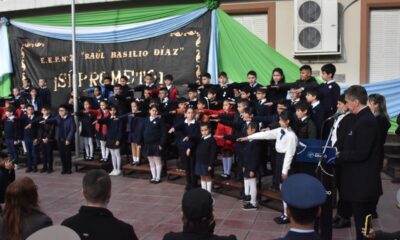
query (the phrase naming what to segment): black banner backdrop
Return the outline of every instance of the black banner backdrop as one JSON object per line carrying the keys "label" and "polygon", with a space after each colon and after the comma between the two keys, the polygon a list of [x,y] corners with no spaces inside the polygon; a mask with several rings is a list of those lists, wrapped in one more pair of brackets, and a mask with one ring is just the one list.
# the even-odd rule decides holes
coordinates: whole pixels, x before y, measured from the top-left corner
{"label": "black banner backdrop", "polygon": [[[90,87],[101,85],[104,76],[111,76],[115,84],[122,75],[128,76],[130,86],[142,84],[145,73],[153,73],[156,77],[158,83],[162,83],[166,74],[173,74],[177,86],[188,83],[193,83],[207,70],[208,54],[210,36],[211,16],[209,12],[188,25],[173,32],[153,38],[125,43],[99,44],[77,42],[77,72],[78,85],[80,90]],[[48,86],[52,92],[53,106],[64,103],[72,89],[72,67],[71,42],[41,36],[30,33],[10,25],[10,41],[15,73],[13,77],[13,83],[15,87],[21,87],[23,79],[28,78],[37,86],[37,81],[42,78],[47,80]]]}

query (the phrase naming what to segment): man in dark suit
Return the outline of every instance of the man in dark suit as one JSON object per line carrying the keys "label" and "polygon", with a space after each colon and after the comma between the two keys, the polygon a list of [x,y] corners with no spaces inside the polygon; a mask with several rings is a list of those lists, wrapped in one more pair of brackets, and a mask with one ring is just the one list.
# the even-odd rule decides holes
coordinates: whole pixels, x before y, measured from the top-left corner
{"label": "man in dark suit", "polygon": [[347,133],[344,142],[343,150],[338,153],[338,163],[341,167],[340,178],[340,187],[339,191],[341,198],[349,203],[350,210],[354,217],[357,240],[365,239],[361,231],[366,216],[372,213],[376,203],[382,192],[382,187],[379,169],[380,155],[381,147],[379,143],[379,128],[376,120],[370,109],[366,106],[368,97],[367,93],[364,87],[357,85],[349,87],[345,92],[345,97],[349,111],[354,115],[353,122]]}
{"label": "man in dark suit", "polygon": [[107,208],[111,195],[111,180],[107,172],[103,170],[91,170],[83,177],[83,194],[86,201],[86,206],[81,206],[79,213],[69,218],[64,220],[61,224],[70,228],[76,232],[80,237],[81,239],[92,240],[107,240],[111,239],[126,240],[137,240],[137,237],[132,226],[114,217],[112,213]]}
{"label": "man in dark suit", "polygon": [[319,240],[320,238],[314,229],[316,220],[321,212],[321,205],[325,203],[326,199],[326,191],[322,183],[315,178],[306,174],[299,173],[290,176],[282,183],[282,196],[283,200],[287,205],[287,214],[290,219],[291,227],[288,233],[282,240],[297,240],[301,239],[306,240]]}

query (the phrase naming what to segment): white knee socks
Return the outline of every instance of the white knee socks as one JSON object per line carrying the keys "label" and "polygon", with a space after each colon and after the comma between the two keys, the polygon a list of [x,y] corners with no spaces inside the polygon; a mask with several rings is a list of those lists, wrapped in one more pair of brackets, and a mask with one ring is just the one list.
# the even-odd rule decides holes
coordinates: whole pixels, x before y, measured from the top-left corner
{"label": "white knee socks", "polygon": [[212,189],[212,181],[207,181],[201,180],[201,188],[205,190],[206,190],[211,193]]}
{"label": "white knee socks", "polygon": [[162,166],[161,157],[157,157],[159,156],[155,157],[154,156],[155,161],[156,171],[156,179],[157,181],[161,179]]}
{"label": "white knee socks", "polygon": [[118,172],[120,171],[121,163],[120,149],[110,149],[112,159],[112,163],[114,170],[118,171]]}
{"label": "white knee socks", "polygon": [[107,148],[106,147],[106,141],[104,141],[100,140],[101,150],[102,158],[106,160],[108,157],[109,153],[109,149]]}
{"label": "white knee socks", "polygon": [[249,196],[250,194],[251,198],[250,203],[254,206],[258,205],[257,204],[257,189],[256,178],[244,178],[244,194],[247,196]]}
{"label": "white knee socks", "polygon": [[150,155],[148,158],[151,172],[152,178],[150,179],[155,180],[156,180],[156,166],[155,162],[154,157],[150,157]]}

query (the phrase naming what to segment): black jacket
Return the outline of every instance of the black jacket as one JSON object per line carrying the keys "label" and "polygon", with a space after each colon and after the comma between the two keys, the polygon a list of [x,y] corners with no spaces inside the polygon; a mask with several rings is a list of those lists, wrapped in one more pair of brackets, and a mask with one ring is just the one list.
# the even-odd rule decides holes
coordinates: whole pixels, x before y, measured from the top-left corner
{"label": "black jacket", "polygon": [[[21,239],[24,240],[37,231],[43,228],[50,227],[48,226],[54,225],[52,221],[46,214],[38,212],[34,212],[36,213],[32,213],[28,216],[23,216],[24,221],[24,225]],[[3,222],[3,218],[0,218],[0,239],[3,239],[2,236],[4,234],[3,229],[4,229]]]}
{"label": "black jacket", "polygon": [[309,117],[307,117],[304,121],[300,120],[296,120],[294,123],[294,125],[293,129],[299,139],[317,139],[317,129],[315,124],[311,118]]}
{"label": "black jacket", "polygon": [[321,100],[322,108],[323,106],[324,112],[325,118],[326,118],[336,113],[337,109],[337,103],[340,93],[340,87],[336,82],[332,82],[328,84],[324,83],[320,85],[319,90],[319,96]]}
{"label": "black jacket", "polygon": [[287,234],[282,240],[320,240],[320,237],[315,233],[301,233],[290,231]]}
{"label": "black jacket", "polygon": [[215,163],[217,159],[217,145],[215,140],[213,136],[210,137],[206,139],[201,138],[197,146],[196,151],[196,161],[199,162],[206,164],[209,166],[213,166]]}
{"label": "black jacket", "polygon": [[232,235],[226,236],[218,236],[211,233],[203,233],[205,234],[187,232],[183,232],[177,233],[171,232],[164,235],[163,240],[235,240],[237,239],[236,236]]}
{"label": "black jacket", "polygon": [[[52,123],[45,123],[43,124],[39,124],[38,133],[38,137],[40,140],[43,139],[48,138],[50,142],[51,141],[54,140],[55,132],[55,125]],[[44,120],[42,116],[40,119],[40,120]],[[48,117],[51,118],[51,116]]]}
{"label": "black jacket", "polygon": [[381,147],[379,143],[379,126],[374,116],[367,106],[354,116],[354,122],[347,132],[344,142],[343,150],[340,152],[338,161],[341,166],[340,183],[341,181],[340,191],[341,199],[354,202],[365,202],[376,201],[382,193],[382,186],[379,167],[380,161]]}
{"label": "black jacket", "polygon": [[126,240],[136,240],[138,239],[136,235],[132,226],[114,217],[112,213],[107,209],[94,207],[82,206],[79,211],[79,213],[69,218],[64,220],[61,224],[70,228],[76,232],[80,237],[81,239],[90,240],[107,240],[111,239]]}
{"label": "black jacket", "polygon": [[4,203],[5,192],[9,184],[13,182],[15,179],[15,170],[8,170],[4,168],[0,168],[0,203]]}

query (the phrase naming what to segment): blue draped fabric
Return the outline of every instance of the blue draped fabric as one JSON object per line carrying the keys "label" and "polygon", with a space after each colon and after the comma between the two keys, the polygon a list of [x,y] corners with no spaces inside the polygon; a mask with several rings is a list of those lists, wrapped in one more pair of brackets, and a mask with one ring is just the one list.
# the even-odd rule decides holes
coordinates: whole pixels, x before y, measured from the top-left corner
{"label": "blue draped fabric", "polygon": [[[76,40],[80,42],[101,43],[114,43],[127,42],[141,40],[159,36],[165,34],[172,32],[187,25],[207,12],[208,8],[201,8],[201,9],[179,16],[172,17],[162,21],[154,22],[148,24],[126,29],[92,33],[77,33]],[[24,30],[35,34],[52,38],[63,40],[71,40],[71,33],[56,33],[49,31],[44,31],[40,29],[40,24],[35,27],[27,27],[28,25],[11,20],[11,24]]]}
{"label": "blue draped fabric", "polygon": [[210,42],[208,60],[207,72],[211,74],[211,82],[214,84],[218,84],[218,41],[219,37],[218,32],[218,25],[216,13],[216,10],[212,10],[211,21],[211,27]]}
{"label": "blue draped fabric", "polygon": [[[397,78],[399,79],[390,80],[374,83],[363,84],[362,86],[364,86],[368,93],[369,94],[377,93],[382,95],[385,96],[388,113],[391,118],[397,116],[400,112],[400,98],[399,94],[400,88],[400,78]],[[348,88],[348,86],[341,86],[342,92]]]}

